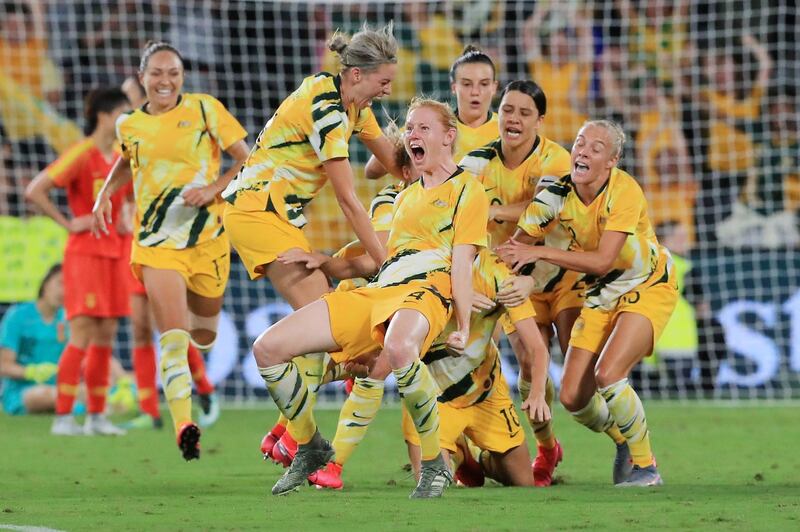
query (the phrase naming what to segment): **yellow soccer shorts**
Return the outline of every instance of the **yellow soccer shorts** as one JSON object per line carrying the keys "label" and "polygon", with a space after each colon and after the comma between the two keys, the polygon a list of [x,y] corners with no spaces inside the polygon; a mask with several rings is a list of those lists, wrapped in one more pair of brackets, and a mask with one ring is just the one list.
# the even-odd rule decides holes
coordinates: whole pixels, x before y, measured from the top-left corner
{"label": "yellow soccer shorts", "polygon": [[[503,378],[495,380],[495,386],[492,394],[480,403],[462,408],[457,408],[446,402],[439,404],[440,428],[439,426],[440,446],[452,453],[456,453],[456,441],[463,432],[480,448],[491,452],[504,453],[523,444],[525,440],[524,431],[520,423],[520,418],[510,397],[508,386]],[[410,416],[403,409],[402,428],[405,441],[411,444],[419,445],[419,438]]]}
{"label": "yellow soccer shorts", "polygon": [[[535,319],[538,325],[549,327],[555,322],[556,318],[562,311],[572,308],[581,308],[584,302],[583,283],[579,282],[583,274],[567,270],[562,278],[551,291],[531,294],[530,298],[536,313]],[[501,317],[500,322],[506,335],[514,333],[516,329],[506,313]]]}
{"label": "yellow soccer shorts", "polygon": [[133,275],[142,282],[142,266],[158,269],[171,270],[178,272],[183,278],[189,291],[201,296],[211,298],[221,297],[224,293],[228,281],[230,270],[230,242],[224,233],[218,237],[190,248],[180,249],[165,249],[153,247],[142,247],[134,242],[132,247],[131,264]]}
{"label": "yellow soccer shorts", "polygon": [[664,329],[674,309],[678,299],[678,292],[673,280],[641,287],[622,296],[616,308],[610,311],[590,308],[583,308],[573,327],[569,345],[576,348],[584,349],[593,353],[599,354],[611,333],[619,315],[625,312],[640,314],[649,320],[653,329],[653,341],[655,345]]}
{"label": "yellow soccer shorts", "polygon": [[298,248],[310,253],[311,247],[302,230],[281,219],[274,212],[258,211],[244,211],[226,203],[223,215],[223,224],[232,244],[246,268],[251,280],[259,279],[265,275],[264,266],[276,260],[278,255],[292,248]]}
{"label": "yellow soccer shorts", "polygon": [[420,356],[427,352],[433,342],[445,327],[450,315],[449,300],[445,299],[431,285],[420,283],[409,283],[401,285],[388,287],[364,287],[349,291],[333,291],[322,296],[328,307],[332,334],[341,351],[331,354],[331,358],[337,363],[358,359],[371,354],[382,348],[387,323],[398,310],[409,309],[418,311],[428,320],[429,330],[422,346]]}

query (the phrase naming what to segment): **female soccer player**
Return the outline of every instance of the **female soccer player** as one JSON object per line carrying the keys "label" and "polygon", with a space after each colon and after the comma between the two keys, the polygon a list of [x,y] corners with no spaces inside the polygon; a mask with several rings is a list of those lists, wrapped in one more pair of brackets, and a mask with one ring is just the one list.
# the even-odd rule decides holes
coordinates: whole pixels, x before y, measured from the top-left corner
{"label": "female soccer player", "polygon": [[[160,416],[158,390],[156,383],[157,362],[153,339],[152,314],[144,285],[128,267],[131,311],[130,317],[133,343],[132,360],[136,383],[141,415],[126,424],[124,428],[161,428],[163,424]],[[207,378],[203,356],[195,345],[190,343],[188,350],[188,363],[197,392],[201,408],[198,423],[201,428],[212,425],[219,417],[219,403],[213,384]],[[147,95],[137,76],[128,76],[120,86],[134,109],[141,107],[147,103]],[[134,227],[130,234],[124,235],[125,241],[126,263],[130,263]],[[135,210],[132,186],[126,188],[128,195],[126,209]],[[127,212],[124,219],[132,224],[135,213]]]}
{"label": "female soccer player", "polygon": [[[421,478],[411,497],[439,497],[450,481],[450,474],[442,458],[438,440],[438,415],[435,386],[428,371],[419,359],[446,324],[452,297],[459,329],[450,335],[447,343],[454,349],[463,350],[468,337],[471,296],[471,264],[478,247],[485,246],[488,203],[480,183],[453,162],[452,153],[457,135],[455,116],[446,105],[436,101],[420,99],[412,102],[407,116],[405,146],[422,177],[397,197],[388,244],[389,256],[368,286],[345,292],[334,292],[286,317],[263,333],[255,342],[253,352],[269,392],[282,412],[293,422],[294,436],[300,445],[292,465],[273,488],[273,494],[285,493],[305,482],[307,476],[326,464],[333,454],[330,444],[319,435],[307,397],[308,391],[292,359],[305,353],[328,351],[335,361],[357,360],[382,348],[397,380],[399,391],[421,437],[423,464]],[[368,254],[362,260],[363,270],[347,277],[374,272],[378,265]]]}
{"label": "female soccer player", "polygon": [[[135,273],[144,283],[160,334],[162,382],[182,454],[186,460],[199,458],[200,429],[191,419],[191,377],[187,361],[187,352],[190,340],[203,350],[213,344],[229,270],[230,245],[221,225],[222,203],[218,195],[227,185],[247,155],[246,132],[218,100],[208,95],[181,93],[184,80],[183,60],[177,49],[162,41],[147,44],[140,61],[139,78],[146,91],[148,100],[143,107],[119,118],[116,131],[122,148],[122,158],[115,165],[98,195],[93,212],[92,226],[95,233],[108,232],[107,221],[112,211],[109,197],[133,176],[136,205],[137,229],[131,260]],[[233,158],[234,164],[225,174],[219,175],[220,153],[223,149]]]}
{"label": "female soccer player", "polygon": [[[467,153],[488,143],[497,137],[498,115],[491,110],[492,100],[497,90],[496,70],[492,59],[486,54],[475,47],[470,45],[465,48],[461,55],[452,64],[449,72],[452,93],[456,96],[456,110],[458,133],[458,139],[453,158],[458,163]],[[383,176],[386,172],[385,167],[372,156],[365,169],[366,175],[370,180]]]}
{"label": "female soccer player", "polygon": [[[508,84],[503,91],[499,111],[499,137],[486,145],[469,153],[460,163],[464,168],[478,176],[490,198],[489,225],[490,246],[497,246],[505,242],[514,234],[516,223],[536,192],[571,171],[569,153],[561,146],[538,133],[548,110],[546,95],[534,81],[518,80]],[[532,291],[537,293],[531,298],[536,310],[536,322],[548,346],[555,323],[564,353],[572,326],[582,304],[577,283],[579,274],[547,265],[539,265],[533,272],[533,277],[524,276],[510,280],[510,284],[499,291],[498,301],[510,306],[519,305]],[[550,421],[542,424],[532,424],[538,443],[535,471],[537,486],[549,486],[556,466],[563,456],[563,452],[552,431]],[[527,354],[512,324],[506,317],[501,322],[517,357],[521,370],[518,384],[521,397],[527,397],[531,387],[530,363],[526,360]],[[548,245],[566,250],[571,241],[570,235],[564,231],[553,231],[547,235]],[[478,298],[478,306],[488,309],[494,307],[494,302]],[[552,384],[548,379],[548,401],[552,402],[554,395]],[[518,295],[521,291],[525,290],[524,296]]]}
{"label": "female soccer player", "polygon": [[[97,190],[119,156],[114,150],[116,120],[124,112],[131,110],[126,96],[117,87],[91,91],[86,98],[85,110],[87,138],[70,149],[36,176],[26,191],[27,198],[41,208],[43,212],[70,232],[64,258],[65,307],[70,327],[70,339],[59,362],[56,416],[52,428],[54,434],[78,434],[80,430],[71,414],[86,354],[85,371],[88,416],[83,430],[89,434],[125,434],[104,416],[113,342],[116,336],[118,319],[130,313],[127,288],[119,282],[129,265],[123,260],[123,239],[117,230],[118,215],[111,220],[108,238],[98,241],[90,234],[91,212]],[[68,220],[49,198],[48,193],[52,187],[65,187],[72,218]],[[124,200],[120,192],[112,200],[117,208]]]}
{"label": "female soccer player", "polygon": [[260,134],[242,169],[224,192],[227,202],[224,217],[225,227],[251,278],[268,277],[273,286],[292,307],[297,309],[317,299],[328,290],[327,280],[321,272],[307,269],[299,264],[282,264],[275,260],[279,254],[293,248],[311,251],[302,229],[307,223],[303,210],[329,179],[332,183],[340,206],[363,246],[376,263],[380,264],[385,256],[385,250],[378,240],[363,206],[355,193],[347,143],[354,132],[395,175],[401,175],[392,161],[392,143],[383,136],[370,106],[373,100],[389,94],[396,69],[397,44],[390,24],[378,30],[371,30],[366,25],[348,42],[341,34],[335,33],[328,45],[340,58],[343,70],[336,76],[323,72],[306,78],[295,92],[286,98]]}
{"label": "female soccer player", "polygon": [[586,274],[586,299],[580,316],[575,323],[566,357],[559,399],[578,421],[594,431],[605,431],[616,421],[630,451],[634,467],[629,475],[615,464],[615,484],[623,486],[650,486],[662,483],[652,453],[642,402],[626,379],[632,368],[652,351],[676,304],[677,292],[671,258],[668,251],[658,243],[648,217],[646,200],[634,178],[616,167],[625,139],[623,130],[614,122],[598,120],[587,122],[579,131],[572,149],[572,172],[538,194],[519,221],[520,230],[534,238],[542,238],[553,226],[565,227],[582,251],[565,250],[547,246],[531,246],[513,240],[498,249],[502,257],[517,270],[527,264],[544,262]]}
{"label": "female soccer player", "polygon": [[[67,330],[62,306],[64,301],[62,267],[58,263],[48,271],[41,282],[36,301],[10,306],[0,322],[0,383],[2,387],[2,410],[11,415],[49,413],[54,411],[56,403],[56,384],[55,379],[58,369],[57,364],[65,343]],[[76,434],[82,434],[81,426],[73,425]]]}

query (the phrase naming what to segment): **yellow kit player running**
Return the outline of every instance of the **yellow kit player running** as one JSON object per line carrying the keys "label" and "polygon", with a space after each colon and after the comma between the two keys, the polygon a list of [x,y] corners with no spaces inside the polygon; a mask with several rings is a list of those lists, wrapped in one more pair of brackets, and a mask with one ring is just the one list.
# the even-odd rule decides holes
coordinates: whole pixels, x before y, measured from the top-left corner
{"label": "yellow kit player running", "polygon": [[[288,316],[263,333],[255,342],[253,352],[268,390],[281,411],[293,422],[300,447],[291,466],[273,489],[274,494],[284,493],[301,485],[307,476],[326,464],[333,454],[332,448],[319,434],[307,399],[308,391],[292,359],[307,352],[331,351],[334,361],[358,360],[381,349],[392,368],[405,404],[421,436],[423,465],[420,480],[411,497],[439,497],[452,478],[442,458],[438,438],[439,417],[435,399],[436,387],[427,370],[419,359],[443,329],[448,319],[452,298],[459,327],[447,340],[452,349],[463,350],[468,337],[471,294],[471,264],[478,248],[485,246],[488,203],[482,188],[472,175],[464,172],[452,161],[452,152],[457,136],[455,116],[447,106],[436,101],[420,99],[412,102],[407,117],[405,139],[406,148],[422,177],[398,196],[388,243],[389,257],[378,270],[375,280],[365,287],[345,292],[334,292]],[[374,272],[378,265],[365,255],[363,274]]]}
{"label": "yellow kit player running", "polygon": [[[518,80],[508,84],[503,92],[499,110],[499,137],[486,145],[469,153],[461,162],[461,166],[478,176],[491,200],[489,228],[490,246],[497,246],[508,240],[514,233],[517,221],[537,191],[570,172],[570,154],[558,144],[538,134],[547,112],[547,99],[541,88],[534,81]],[[533,292],[531,299],[536,310],[536,321],[548,346],[555,322],[564,353],[571,328],[582,304],[578,282],[580,274],[547,264],[538,264],[532,273],[533,277],[526,276],[515,278],[498,293],[498,301],[511,306],[518,305]],[[533,425],[538,444],[534,473],[537,486],[550,486],[555,468],[563,456],[563,450],[552,434],[551,422]],[[506,317],[501,321],[522,369],[518,383],[521,397],[527,397],[531,385],[530,364],[525,361],[526,353],[510,321]],[[564,249],[570,245],[571,236],[564,231],[553,231],[547,235],[547,245]],[[548,379],[548,405],[552,402],[554,394],[552,383]],[[495,302],[483,300],[486,309],[493,307]]]}
{"label": "yellow kit player running", "polygon": [[[221,224],[222,202],[220,195],[247,156],[246,131],[221,103],[209,95],[181,93],[184,79],[184,67],[180,52],[166,42],[148,43],[141,58],[139,77],[149,99],[144,106],[120,117],[117,122],[117,136],[122,148],[122,156],[112,169],[97,197],[93,212],[92,229],[94,233],[107,232],[106,222],[111,214],[110,196],[133,177],[136,207],[136,231],[131,260],[135,274],[144,283],[160,334],[162,380],[165,394],[177,435],[178,444],[186,461],[199,458],[200,429],[191,419],[191,376],[186,356],[190,341],[202,349],[209,349],[214,341],[229,271],[230,246]],[[220,177],[219,170],[222,149],[234,159],[232,167]]]}
{"label": "yellow kit player running", "polygon": [[[670,252],[658,243],[647,214],[647,201],[634,178],[616,167],[625,139],[623,130],[612,121],[588,121],[579,132],[572,149],[572,172],[537,195],[520,220],[519,228],[533,238],[541,238],[554,227],[561,226],[569,231],[582,251],[572,251],[543,246],[529,246],[513,240],[499,248],[500,255],[517,270],[527,264],[545,262],[586,274],[586,299],[580,316],[574,325],[565,363],[559,399],[578,421],[594,431],[607,431],[616,422],[622,437],[617,436],[618,451],[614,471],[614,483],[623,486],[650,486],[662,483],[651,451],[649,435],[642,403],[627,378],[632,368],[652,351],[675,306],[678,296]],[[633,464],[632,471],[622,463],[629,449]]]}

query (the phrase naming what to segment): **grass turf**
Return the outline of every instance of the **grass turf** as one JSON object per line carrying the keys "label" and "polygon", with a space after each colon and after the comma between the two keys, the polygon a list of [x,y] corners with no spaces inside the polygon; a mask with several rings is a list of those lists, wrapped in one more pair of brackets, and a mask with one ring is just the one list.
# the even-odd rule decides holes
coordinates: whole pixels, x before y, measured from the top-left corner
{"label": "grass turf", "polygon": [[[268,491],[283,469],[261,460],[258,446],[266,426],[276,419],[274,410],[226,410],[218,424],[203,434],[201,461],[184,463],[169,431],[142,430],[121,438],[82,437],[61,439],[49,435],[50,417],[0,417],[0,530],[6,525],[39,526],[68,530],[271,530],[345,529],[350,530],[488,530],[665,528],[669,529],[800,530],[800,453],[796,452],[800,434],[798,406],[740,407],[691,406],[652,402],[646,405],[654,448],[666,486],[643,490],[614,489],[610,482],[613,445],[605,436],[592,433],[570,420],[563,410],[556,410],[556,431],[565,448],[565,459],[557,471],[558,485],[545,489],[500,488],[451,489],[438,501],[408,501],[414,480],[401,468],[407,461],[399,427],[400,413],[397,408],[382,409],[367,437],[345,468],[345,490],[341,492],[318,491],[309,487],[283,497],[273,497]],[[337,411],[319,411],[318,418],[324,434],[333,437]]]}

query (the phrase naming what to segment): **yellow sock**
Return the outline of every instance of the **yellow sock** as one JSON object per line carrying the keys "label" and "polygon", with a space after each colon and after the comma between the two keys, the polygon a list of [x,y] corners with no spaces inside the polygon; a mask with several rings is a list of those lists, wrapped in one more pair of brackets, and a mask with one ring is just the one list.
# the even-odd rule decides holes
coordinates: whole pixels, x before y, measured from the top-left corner
{"label": "yellow sock", "polygon": [[191,422],[191,402],[192,380],[187,358],[190,336],[186,330],[172,329],[161,334],[159,341],[161,352],[160,368],[162,385],[167,403],[174,425],[176,433],[184,423]]}
{"label": "yellow sock", "polygon": [[[556,444],[553,428],[552,415],[551,419],[543,423],[534,423],[528,418],[530,424],[533,429],[535,438],[540,446],[546,449],[552,449]],[[555,393],[554,385],[549,375],[546,380],[545,399],[552,412],[552,405]],[[518,380],[518,387],[521,401],[526,400],[530,392],[531,387],[531,383],[525,380],[520,376]]]}
{"label": "yellow sock", "polygon": [[588,428],[596,432],[604,432],[615,441],[616,444],[621,444],[626,442],[625,438],[621,433],[613,417],[605,400],[599,393],[595,392],[588,405],[576,412],[572,412],[574,419]]}
{"label": "yellow sock", "polygon": [[398,390],[419,434],[422,460],[431,460],[437,458],[441,452],[439,441],[439,415],[437,401],[437,387],[425,365],[421,361],[417,360],[405,367],[393,370],[397,382]]}
{"label": "yellow sock", "polygon": [[353,388],[341,409],[336,434],[332,443],[335,453],[335,462],[343,466],[363,439],[371,422],[376,415],[381,405],[384,391],[384,381],[370,378],[356,378]]}
{"label": "yellow sock", "polygon": [[653,459],[644,409],[640,399],[626,378],[599,390],[607,403],[609,411],[617,422],[621,432],[628,444],[634,465],[645,467],[652,465]]}
{"label": "yellow sock", "polygon": [[317,428],[313,415],[311,395],[295,363],[292,361],[258,369],[266,384],[267,388],[277,407],[289,420],[287,427],[291,435],[300,445],[307,444],[312,438],[316,432]]}
{"label": "yellow sock", "polygon": [[325,361],[326,353],[313,353],[294,358],[293,361],[296,365],[308,388],[313,393],[315,398],[325,372]]}

